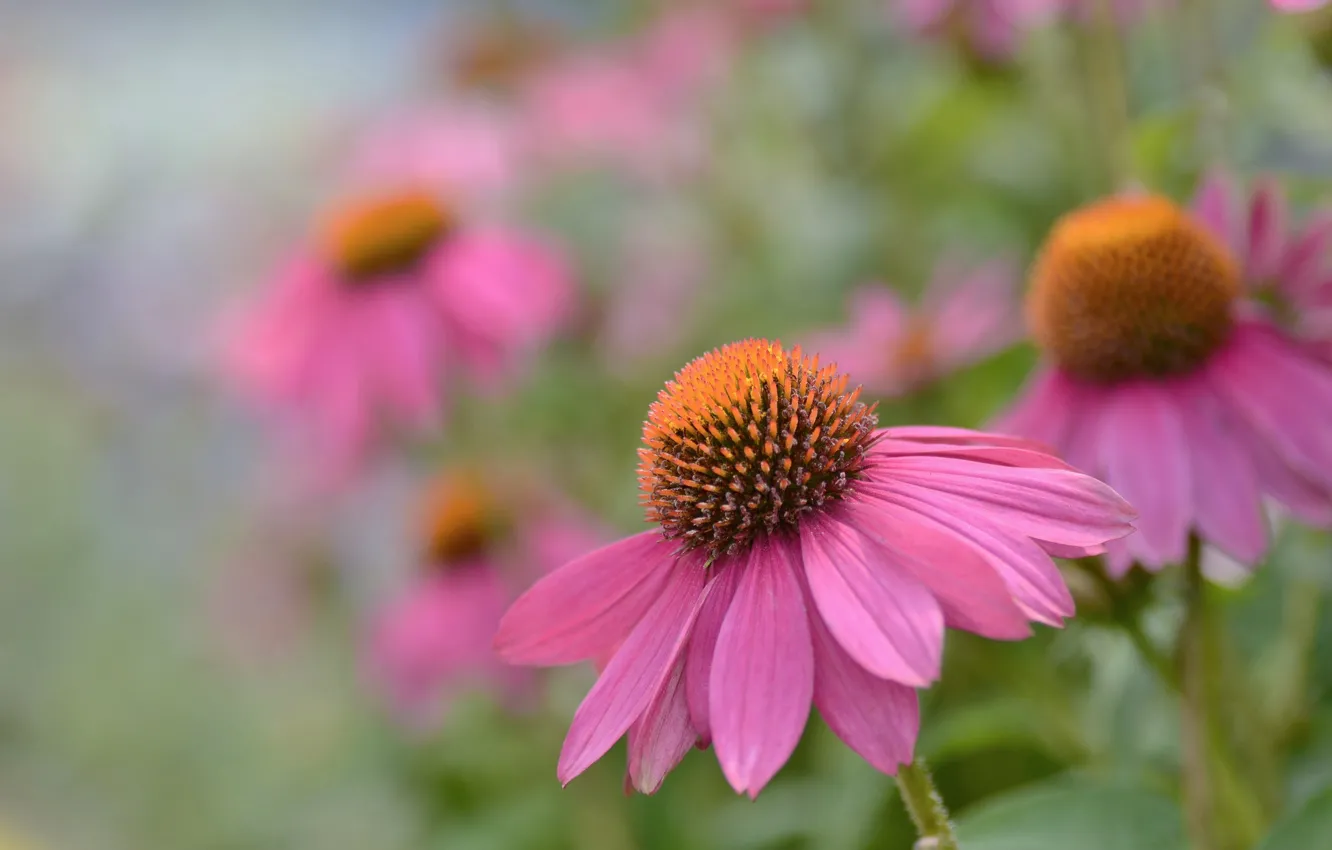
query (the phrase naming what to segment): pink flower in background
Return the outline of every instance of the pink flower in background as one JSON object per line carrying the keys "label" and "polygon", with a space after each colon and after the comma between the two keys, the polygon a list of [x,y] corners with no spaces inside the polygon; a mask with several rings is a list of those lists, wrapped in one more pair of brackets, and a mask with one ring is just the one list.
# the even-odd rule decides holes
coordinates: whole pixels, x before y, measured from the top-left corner
{"label": "pink flower in background", "polygon": [[1290,331],[1292,335],[1323,356],[1332,358],[1332,250],[1332,208],[1319,209],[1301,226],[1292,222],[1286,199],[1278,184],[1270,180],[1261,181],[1251,193],[1245,193],[1233,177],[1218,169],[1207,176],[1193,202],[1193,212],[1197,220],[1228,245],[1241,266],[1245,290],[1269,308],[1271,316]]}
{"label": "pink flower in background", "polygon": [[707,92],[721,77],[729,63],[733,36],[724,18],[701,9],[686,9],[668,14],[635,39],[567,55],[536,73],[525,99],[530,138],[544,161],[557,166],[612,166],[652,179],[673,176],[698,166],[704,154],[703,108]]}
{"label": "pink flower in background", "polygon": [[[1269,497],[1303,519],[1324,524],[1332,519],[1332,372],[1243,298],[1240,262],[1266,269],[1267,249],[1248,252],[1242,262],[1200,222],[1163,197],[1127,196],[1104,200],[1065,216],[1054,228],[1033,270],[1027,308],[1033,333],[1048,358],[999,428],[1053,445],[1075,466],[1104,479],[1142,511],[1136,533],[1108,548],[1110,572],[1120,576],[1136,561],[1152,571],[1184,559],[1191,532],[1250,567],[1261,560],[1269,541],[1261,503]],[[1201,207],[1210,210],[1215,200],[1205,191]]]}
{"label": "pink flower in background", "polygon": [[469,205],[485,204],[512,193],[527,175],[526,151],[518,116],[497,104],[471,101],[455,104],[408,109],[375,122],[372,128],[354,140],[348,177],[353,186],[378,187],[404,184],[436,188]]}
{"label": "pink flower in background", "polygon": [[891,396],[914,391],[1014,344],[1021,337],[1021,321],[1016,298],[1016,270],[1002,261],[972,269],[946,264],[939,269],[916,308],[908,308],[891,288],[881,284],[866,287],[851,295],[849,325],[845,328],[822,333],[813,346],[863,381],[866,390],[875,395]]}
{"label": "pink flower in background", "polygon": [[750,340],[720,348],[690,363],[662,390],[645,423],[639,479],[650,522],[658,526],[574,560],[539,581],[505,614],[495,642],[502,656],[516,664],[555,665],[595,659],[602,673],[573,719],[559,762],[558,777],[567,784],[628,733],[628,781],[641,792],[652,793],[694,744],[713,744],[726,778],[737,792],[756,796],[790,756],[803,732],[812,702],[838,736],[876,768],[889,774],[911,759],[919,722],[915,691],[938,678],[945,625],[1008,641],[1026,637],[1031,621],[1057,625],[1074,611],[1071,597],[1049,555],[1088,555],[1131,530],[1132,509],[1111,490],[1024,441],[950,428],[875,429],[876,419],[834,367],[769,341]]}
{"label": "pink flower in background", "polygon": [[1328,0],[1270,0],[1270,5],[1279,11],[1295,13],[1311,11],[1322,7],[1327,4]]}
{"label": "pink flower in background", "polygon": [[891,8],[904,27],[922,37],[956,39],[960,45],[976,54],[979,59],[986,61],[1002,61],[1010,58],[1017,48],[1024,33],[1049,15],[1058,0],[892,0]]}
{"label": "pink flower in background", "polygon": [[425,427],[438,421],[445,402],[446,378],[465,376],[488,386],[512,373],[529,354],[552,335],[570,311],[573,293],[562,256],[549,244],[500,225],[462,225],[434,193],[419,189],[375,196],[339,209],[314,239],[296,250],[266,291],[233,328],[226,351],[226,368],[241,389],[282,414],[298,430],[298,446],[329,484],[351,469],[383,425]]}
{"label": "pink flower in background", "polygon": [[531,673],[501,663],[491,645],[500,617],[518,589],[559,564],[595,548],[604,538],[597,527],[577,510],[545,500],[520,513],[489,490],[480,478],[465,473],[442,476],[427,494],[421,531],[423,568],[421,575],[377,615],[370,636],[367,661],[369,675],[401,719],[417,727],[437,721],[452,697],[470,689],[490,690],[515,705],[531,692]]}

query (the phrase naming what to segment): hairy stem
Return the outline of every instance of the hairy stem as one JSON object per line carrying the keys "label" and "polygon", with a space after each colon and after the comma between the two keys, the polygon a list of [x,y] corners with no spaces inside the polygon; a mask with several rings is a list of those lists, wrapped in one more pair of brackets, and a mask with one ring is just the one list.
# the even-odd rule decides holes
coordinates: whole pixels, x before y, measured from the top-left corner
{"label": "hairy stem", "polygon": [[944,803],[923,761],[918,758],[910,764],[900,767],[896,776],[896,781],[907,810],[915,825],[920,838],[916,847],[932,850],[958,850],[958,843]]}

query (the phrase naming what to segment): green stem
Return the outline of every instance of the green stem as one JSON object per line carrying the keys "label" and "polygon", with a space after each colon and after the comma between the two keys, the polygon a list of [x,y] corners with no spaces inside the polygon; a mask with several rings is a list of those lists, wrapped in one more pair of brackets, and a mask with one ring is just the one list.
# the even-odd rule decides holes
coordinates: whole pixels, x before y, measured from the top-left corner
{"label": "green stem", "polygon": [[1248,771],[1237,769],[1230,742],[1213,707],[1218,704],[1222,679],[1220,667],[1222,656],[1215,613],[1208,604],[1206,581],[1201,569],[1201,542],[1195,535],[1190,538],[1188,554],[1184,566],[1186,615],[1178,641],[1179,689],[1181,696],[1181,742],[1183,754],[1183,784],[1188,824],[1197,850],[1237,850],[1253,846],[1265,831],[1268,821],[1263,802],[1254,787],[1256,765],[1250,765]]}
{"label": "green stem", "polygon": [[931,850],[958,850],[958,843],[944,803],[923,761],[918,758],[910,764],[900,767],[896,776],[896,781],[906,808],[916,827],[920,840],[917,844],[918,849],[927,847]]}
{"label": "green stem", "polygon": [[1122,40],[1111,0],[1097,0],[1094,9],[1094,18],[1085,34],[1081,52],[1085,55],[1089,106],[1093,112],[1093,122],[1103,154],[1106,177],[1111,192],[1119,191],[1130,185],[1134,179],[1131,120]]}

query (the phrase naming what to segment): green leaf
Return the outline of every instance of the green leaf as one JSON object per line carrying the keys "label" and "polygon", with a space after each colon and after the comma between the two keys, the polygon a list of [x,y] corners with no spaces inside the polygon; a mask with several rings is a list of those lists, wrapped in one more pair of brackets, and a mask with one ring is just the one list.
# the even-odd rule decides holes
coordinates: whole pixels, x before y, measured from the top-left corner
{"label": "green leaf", "polygon": [[1085,850],[1184,850],[1187,845],[1181,814],[1173,801],[1153,792],[1119,783],[1099,782],[1065,776],[1049,782],[1023,788],[968,811],[958,822],[959,840],[967,850],[1066,850],[1069,846]]}
{"label": "green leaf", "polygon": [[1304,850],[1308,848],[1332,846],[1332,787],[1308,801],[1305,806],[1293,815],[1279,823],[1259,846],[1258,850]]}

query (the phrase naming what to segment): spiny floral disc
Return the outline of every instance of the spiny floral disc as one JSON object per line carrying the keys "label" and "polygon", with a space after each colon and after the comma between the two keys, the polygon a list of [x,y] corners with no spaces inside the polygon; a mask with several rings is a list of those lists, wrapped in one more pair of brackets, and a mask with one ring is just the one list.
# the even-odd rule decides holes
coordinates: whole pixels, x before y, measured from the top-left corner
{"label": "spiny floral disc", "polygon": [[420,514],[421,537],[427,561],[436,566],[448,565],[482,553],[497,534],[497,509],[491,494],[479,476],[464,472],[444,475],[435,481],[426,493]]}
{"label": "spiny floral disc", "polygon": [[324,223],[320,233],[320,242],[326,254],[350,283],[360,283],[382,275],[409,269],[448,231],[453,222],[449,212],[433,193],[422,190],[406,190],[401,192],[369,198],[350,204],[339,210]]}
{"label": "spiny floral disc", "polygon": [[1188,371],[1199,365],[1226,340],[1232,326],[1232,306],[1240,291],[1238,267],[1224,246],[1171,201],[1156,196],[1110,198],[1070,213],[1056,224],[1034,266],[1027,302],[1028,317],[1035,340],[1067,371],[1086,380],[1107,383],[1139,377],[1163,377]]}
{"label": "spiny floral disc", "polygon": [[713,556],[739,552],[759,535],[794,527],[802,514],[847,495],[864,469],[876,422],[873,409],[859,402],[860,388],[848,391],[848,377],[837,372],[835,364],[820,367],[817,357],[805,356],[798,347],[785,351],[779,342],[753,339],[724,346],[690,362],[668,383],[651,406],[644,428],[644,448],[640,450],[639,482],[649,521],[659,523],[667,537],[680,540],[685,549],[707,548]]}

